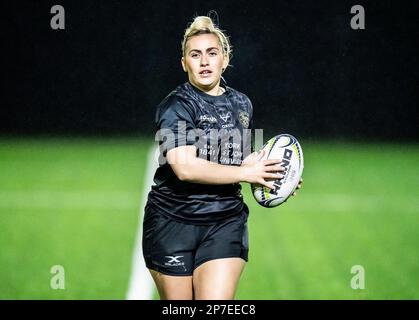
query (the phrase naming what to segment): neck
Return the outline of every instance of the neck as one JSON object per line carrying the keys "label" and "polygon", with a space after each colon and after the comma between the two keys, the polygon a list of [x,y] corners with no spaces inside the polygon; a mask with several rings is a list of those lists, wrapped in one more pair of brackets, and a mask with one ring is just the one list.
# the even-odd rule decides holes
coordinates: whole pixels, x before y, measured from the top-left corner
{"label": "neck", "polygon": [[225,89],[220,86],[219,83],[215,86],[214,87],[209,89],[205,88],[202,88],[196,85],[191,82],[192,86],[193,85],[200,90],[210,95],[214,96],[218,96],[222,94],[225,90]]}

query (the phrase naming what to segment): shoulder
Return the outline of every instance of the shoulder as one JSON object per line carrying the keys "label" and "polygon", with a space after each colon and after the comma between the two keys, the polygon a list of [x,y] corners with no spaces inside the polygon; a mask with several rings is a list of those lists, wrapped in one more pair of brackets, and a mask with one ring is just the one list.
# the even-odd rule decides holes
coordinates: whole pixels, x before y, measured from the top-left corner
{"label": "shoulder", "polygon": [[238,104],[239,105],[243,108],[247,110],[252,113],[253,109],[252,103],[249,97],[245,94],[237,90],[230,87],[227,87],[230,94],[229,96],[230,96],[234,103]]}
{"label": "shoulder", "polygon": [[181,119],[192,121],[195,117],[195,111],[193,106],[186,96],[182,94],[182,91],[178,89],[182,86],[179,86],[174,90],[167,95],[159,104],[156,111],[156,117],[155,119],[158,123],[162,118]]}
{"label": "shoulder", "polygon": [[184,85],[180,85],[166,96],[159,104],[157,108],[157,113],[163,113],[169,110],[176,111],[176,110],[180,111],[184,110],[190,112],[192,112],[193,107],[188,98],[184,92]]}

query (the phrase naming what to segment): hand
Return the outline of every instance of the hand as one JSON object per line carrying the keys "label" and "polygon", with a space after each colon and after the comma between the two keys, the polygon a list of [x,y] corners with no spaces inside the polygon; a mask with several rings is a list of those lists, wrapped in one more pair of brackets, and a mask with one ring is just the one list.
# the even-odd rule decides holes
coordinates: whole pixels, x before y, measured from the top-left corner
{"label": "hand", "polygon": [[242,161],[241,167],[243,170],[242,181],[250,183],[254,183],[262,185],[270,189],[274,189],[273,182],[270,180],[275,180],[283,178],[283,175],[278,172],[284,172],[285,168],[284,167],[277,165],[283,160],[279,159],[262,160],[264,156],[266,151],[262,150],[260,153],[255,152],[251,154]]}
{"label": "hand", "polygon": [[[296,190],[301,189],[303,181],[303,178],[301,178],[297,187]],[[292,195],[292,196],[296,196],[297,195],[297,191],[294,191]]]}

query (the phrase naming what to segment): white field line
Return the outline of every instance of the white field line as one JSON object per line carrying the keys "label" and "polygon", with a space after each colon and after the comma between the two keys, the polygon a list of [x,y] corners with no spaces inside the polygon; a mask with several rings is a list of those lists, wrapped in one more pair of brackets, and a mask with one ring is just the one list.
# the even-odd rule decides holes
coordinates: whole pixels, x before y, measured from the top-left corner
{"label": "white field line", "polygon": [[158,161],[156,156],[158,153],[158,148],[151,148],[148,155],[145,182],[142,194],[143,196],[140,206],[139,216],[140,216],[133,254],[132,263],[131,276],[128,290],[126,296],[126,300],[151,300],[153,295],[154,287],[154,283],[144,262],[142,248],[142,228],[144,212],[143,211],[147,198],[148,193],[153,183],[153,176],[158,166]]}

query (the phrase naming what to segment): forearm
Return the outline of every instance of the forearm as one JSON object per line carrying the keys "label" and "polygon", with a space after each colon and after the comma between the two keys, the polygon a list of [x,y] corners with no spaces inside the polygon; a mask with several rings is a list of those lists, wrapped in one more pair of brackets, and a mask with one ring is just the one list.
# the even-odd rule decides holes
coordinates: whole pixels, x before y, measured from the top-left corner
{"label": "forearm", "polygon": [[177,175],[180,180],[190,182],[204,184],[212,184],[217,185],[239,183],[244,181],[244,172],[245,168],[236,166],[224,165],[212,162],[199,158],[195,158],[187,163],[178,167]]}

